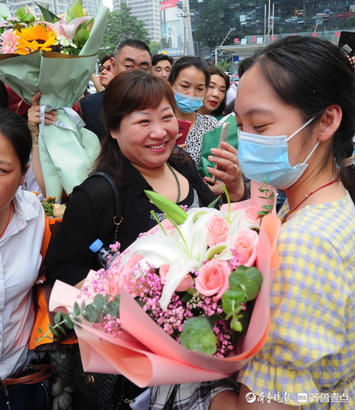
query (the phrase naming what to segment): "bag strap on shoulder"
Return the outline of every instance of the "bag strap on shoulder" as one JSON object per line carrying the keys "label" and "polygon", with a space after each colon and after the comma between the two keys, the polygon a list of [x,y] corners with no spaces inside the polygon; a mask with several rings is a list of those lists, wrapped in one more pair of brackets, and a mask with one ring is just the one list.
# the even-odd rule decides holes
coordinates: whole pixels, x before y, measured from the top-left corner
{"label": "bag strap on shoulder", "polygon": [[115,225],[114,236],[114,242],[117,242],[118,236],[118,231],[119,227],[123,220],[122,212],[121,203],[119,199],[118,191],[114,182],[111,176],[107,173],[102,171],[98,171],[91,175],[89,178],[98,176],[99,177],[104,178],[106,181],[110,186],[113,194],[114,200],[114,209],[113,224]]}

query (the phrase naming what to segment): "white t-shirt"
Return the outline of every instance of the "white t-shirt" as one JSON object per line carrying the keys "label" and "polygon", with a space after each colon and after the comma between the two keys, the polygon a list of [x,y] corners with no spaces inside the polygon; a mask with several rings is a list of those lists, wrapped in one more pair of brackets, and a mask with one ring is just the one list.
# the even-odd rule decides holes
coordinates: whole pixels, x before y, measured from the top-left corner
{"label": "white t-shirt", "polygon": [[6,378],[25,366],[28,352],[27,346],[34,320],[34,310],[32,296],[32,288],[37,277],[42,258],[40,254],[44,230],[44,212],[41,203],[33,193],[25,191],[19,188],[14,198],[14,215],[4,234],[0,239],[0,378]]}

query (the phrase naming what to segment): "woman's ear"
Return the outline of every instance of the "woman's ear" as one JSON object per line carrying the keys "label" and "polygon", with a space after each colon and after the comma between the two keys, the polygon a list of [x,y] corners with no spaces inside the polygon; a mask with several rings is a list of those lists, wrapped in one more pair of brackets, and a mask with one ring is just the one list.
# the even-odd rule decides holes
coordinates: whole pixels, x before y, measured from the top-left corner
{"label": "woman's ear", "polygon": [[317,138],[319,142],[324,142],[332,138],[335,133],[339,127],[342,119],[342,108],[338,105],[329,105],[325,110],[322,115],[317,127]]}
{"label": "woman's ear", "polygon": [[118,134],[119,136],[118,130],[110,130],[110,134],[112,138],[118,140]]}

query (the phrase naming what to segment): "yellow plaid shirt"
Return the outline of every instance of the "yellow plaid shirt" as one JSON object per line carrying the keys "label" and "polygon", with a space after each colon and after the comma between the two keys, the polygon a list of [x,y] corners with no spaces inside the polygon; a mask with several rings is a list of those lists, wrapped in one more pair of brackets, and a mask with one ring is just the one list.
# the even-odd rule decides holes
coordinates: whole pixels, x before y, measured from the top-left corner
{"label": "yellow plaid shirt", "polygon": [[[274,278],[271,297],[271,325],[268,339],[263,348],[238,375],[238,380],[257,395],[248,399],[266,403],[271,400],[308,409],[355,409],[355,207],[348,193],[344,199],[324,204],[307,206],[299,211],[288,221],[282,225],[278,246],[281,260],[281,264]],[[286,202],[280,211],[281,221],[285,216],[289,207]]]}

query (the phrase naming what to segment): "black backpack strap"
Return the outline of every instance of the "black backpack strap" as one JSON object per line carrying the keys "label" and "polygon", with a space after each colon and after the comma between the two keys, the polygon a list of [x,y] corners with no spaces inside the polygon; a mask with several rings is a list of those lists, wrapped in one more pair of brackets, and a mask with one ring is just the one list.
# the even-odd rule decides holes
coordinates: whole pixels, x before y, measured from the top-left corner
{"label": "black backpack strap", "polygon": [[118,191],[114,182],[111,176],[107,173],[100,171],[98,171],[91,175],[89,178],[97,176],[100,177],[104,178],[106,181],[110,186],[113,194],[114,200],[114,209],[113,224],[115,225],[114,236],[114,243],[117,242],[118,238],[118,229],[123,220],[122,210],[121,205],[121,203],[119,199]]}

